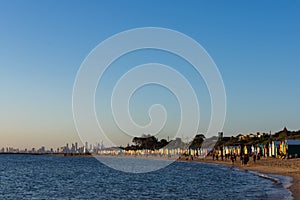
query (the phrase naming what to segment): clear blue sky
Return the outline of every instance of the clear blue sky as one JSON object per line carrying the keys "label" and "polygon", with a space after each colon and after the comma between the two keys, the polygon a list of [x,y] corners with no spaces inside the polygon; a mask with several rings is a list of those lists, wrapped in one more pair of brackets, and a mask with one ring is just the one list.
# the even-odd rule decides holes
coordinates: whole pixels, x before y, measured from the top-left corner
{"label": "clear blue sky", "polygon": [[[217,65],[223,78],[227,94],[227,116],[224,129],[225,135],[235,135],[241,132],[245,133],[260,131],[277,131],[286,126],[290,129],[296,130],[300,129],[300,89],[299,85],[300,63],[300,2],[294,1],[143,1],[62,1],[55,0],[35,1],[0,0],[0,89],[1,93],[0,104],[0,146],[12,146],[27,147],[44,145],[48,146],[60,146],[66,142],[79,141],[74,125],[72,115],[72,89],[76,74],[83,60],[94,47],[113,34],[132,28],[154,26],[174,29],[192,37],[206,49]],[[151,89],[160,92],[158,88]],[[206,131],[204,126],[200,131]],[[136,99],[140,98],[137,92]],[[144,103],[148,105],[151,101]]]}

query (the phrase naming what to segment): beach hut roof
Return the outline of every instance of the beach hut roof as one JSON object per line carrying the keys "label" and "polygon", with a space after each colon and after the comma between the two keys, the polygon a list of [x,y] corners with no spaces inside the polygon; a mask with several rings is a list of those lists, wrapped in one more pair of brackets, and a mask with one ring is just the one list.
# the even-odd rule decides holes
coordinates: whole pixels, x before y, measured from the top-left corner
{"label": "beach hut roof", "polygon": [[291,145],[300,145],[300,140],[286,140],[286,144]]}
{"label": "beach hut roof", "polygon": [[274,143],[274,145],[278,145],[281,144],[281,141],[273,141]]}

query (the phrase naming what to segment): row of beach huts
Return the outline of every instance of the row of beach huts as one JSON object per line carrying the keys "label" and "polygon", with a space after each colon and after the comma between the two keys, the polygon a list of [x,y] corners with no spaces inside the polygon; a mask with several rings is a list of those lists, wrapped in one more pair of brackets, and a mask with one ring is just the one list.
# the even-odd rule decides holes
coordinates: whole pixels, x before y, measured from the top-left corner
{"label": "row of beach huts", "polygon": [[245,154],[251,155],[256,154],[264,157],[285,158],[291,158],[300,157],[300,140],[286,140],[284,141],[273,141],[268,144],[249,145],[229,146],[223,146],[215,149],[211,148],[199,148],[201,149],[195,148],[164,148],[157,150],[151,150],[147,149],[141,150],[126,150],[114,147],[98,150],[97,154],[100,155],[125,156],[166,156],[168,157],[184,155],[197,156],[202,156],[204,157],[211,154],[212,152],[219,155],[234,154],[239,156]]}
{"label": "row of beach huts", "polygon": [[273,141],[270,143],[266,144],[235,146],[224,146],[214,150],[214,152],[220,155],[232,154],[241,155],[245,154],[252,155],[254,154],[259,155],[264,157],[285,158],[291,158],[300,157],[300,140],[287,140],[283,141]]}

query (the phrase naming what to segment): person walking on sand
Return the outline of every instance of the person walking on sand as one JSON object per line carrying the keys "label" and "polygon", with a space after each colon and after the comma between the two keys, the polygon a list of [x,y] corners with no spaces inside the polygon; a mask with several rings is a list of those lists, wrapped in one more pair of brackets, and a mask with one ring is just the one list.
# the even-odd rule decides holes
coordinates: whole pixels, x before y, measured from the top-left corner
{"label": "person walking on sand", "polygon": [[253,158],[254,163],[256,163],[256,153],[255,155],[254,153]]}
{"label": "person walking on sand", "polygon": [[242,155],[240,157],[242,167],[244,164],[244,155]]}
{"label": "person walking on sand", "polygon": [[213,160],[215,160],[215,153],[213,153],[213,154],[212,157],[213,155]]}
{"label": "person walking on sand", "polygon": [[234,157],[235,156],[231,155],[231,159],[233,166],[234,164]]}
{"label": "person walking on sand", "polygon": [[247,165],[249,161],[249,155],[247,153],[244,157],[244,165]]}

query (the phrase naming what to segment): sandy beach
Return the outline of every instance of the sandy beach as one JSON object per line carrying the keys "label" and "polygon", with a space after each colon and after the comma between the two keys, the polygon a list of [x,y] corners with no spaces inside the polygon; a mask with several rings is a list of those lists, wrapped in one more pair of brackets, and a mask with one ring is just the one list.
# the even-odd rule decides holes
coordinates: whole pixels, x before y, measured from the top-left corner
{"label": "sandy beach", "polygon": [[[287,160],[287,159],[283,160],[271,158],[265,159],[265,158],[260,160],[255,163],[254,163],[252,159],[246,166],[242,166],[240,161],[237,158],[237,162],[234,163],[234,166],[240,169],[254,171],[266,174],[276,174],[285,176],[289,176],[293,178],[293,182],[291,186],[291,187],[288,188],[292,193],[295,200],[300,200],[300,158]],[[224,161],[220,161],[212,160],[212,157],[208,157],[204,159],[193,159],[193,161],[197,162],[202,162],[218,164],[224,165],[233,166],[232,162],[230,160]],[[184,159],[179,159],[182,160],[186,160]],[[190,158],[189,161],[192,161]]]}

